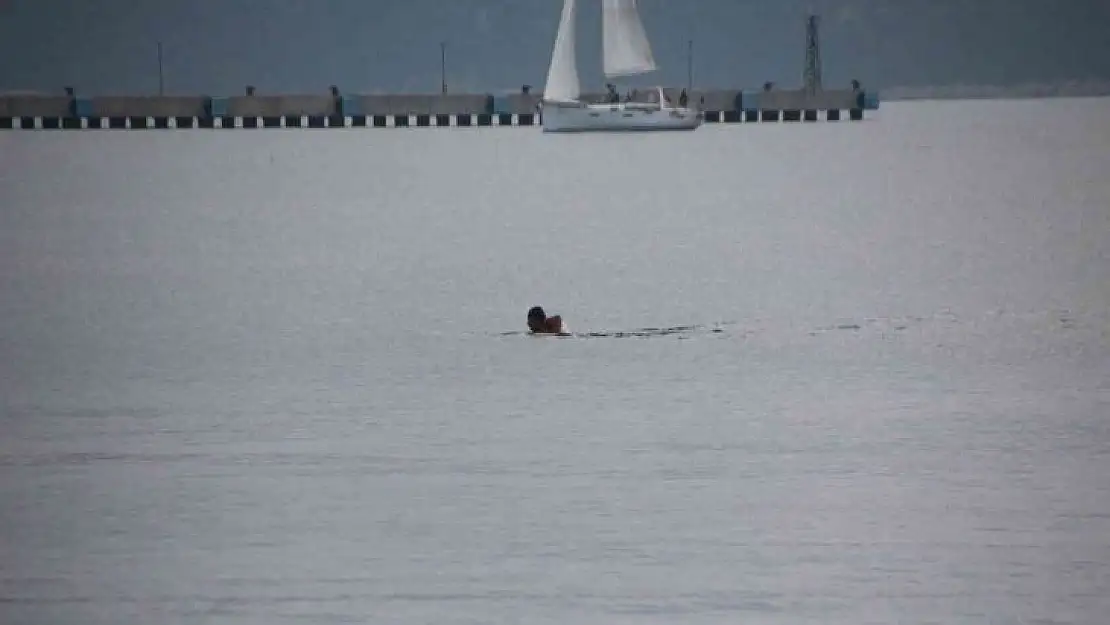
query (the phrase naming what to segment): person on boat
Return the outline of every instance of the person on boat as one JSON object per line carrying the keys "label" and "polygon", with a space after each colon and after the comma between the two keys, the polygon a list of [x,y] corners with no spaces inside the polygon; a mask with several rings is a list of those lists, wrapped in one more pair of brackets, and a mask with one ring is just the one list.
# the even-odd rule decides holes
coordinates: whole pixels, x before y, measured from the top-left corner
{"label": "person on boat", "polygon": [[688,95],[686,89],[682,89],[679,98],[679,105],[684,108],[688,105]]}
{"label": "person on boat", "polygon": [[532,333],[555,334],[563,333],[563,326],[561,316],[557,315],[548,317],[542,307],[538,306],[534,306],[528,311],[527,320],[528,327]]}

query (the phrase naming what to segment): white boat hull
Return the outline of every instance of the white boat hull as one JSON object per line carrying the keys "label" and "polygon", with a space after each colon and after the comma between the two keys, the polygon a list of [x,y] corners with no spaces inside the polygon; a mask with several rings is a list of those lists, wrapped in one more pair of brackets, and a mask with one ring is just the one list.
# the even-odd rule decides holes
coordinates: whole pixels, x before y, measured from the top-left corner
{"label": "white boat hull", "polygon": [[688,108],[670,107],[661,108],[656,104],[627,103],[613,104],[588,104],[553,102],[544,102],[541,114],[543,132],[593,132],[694,130],[701,125],[703,117],[700,111]]}

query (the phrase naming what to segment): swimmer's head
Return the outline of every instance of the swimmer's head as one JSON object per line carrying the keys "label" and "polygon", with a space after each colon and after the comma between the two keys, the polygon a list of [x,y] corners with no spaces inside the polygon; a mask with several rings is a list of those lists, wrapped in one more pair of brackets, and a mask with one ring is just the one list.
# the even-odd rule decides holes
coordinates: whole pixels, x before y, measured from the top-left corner
{"label": "swimmer's head", "polygon": [[527,317],[527,321],[529,329],[535,331],[541,331],[545,328],[546,315],[541,306],[533,306],[528,312]]}

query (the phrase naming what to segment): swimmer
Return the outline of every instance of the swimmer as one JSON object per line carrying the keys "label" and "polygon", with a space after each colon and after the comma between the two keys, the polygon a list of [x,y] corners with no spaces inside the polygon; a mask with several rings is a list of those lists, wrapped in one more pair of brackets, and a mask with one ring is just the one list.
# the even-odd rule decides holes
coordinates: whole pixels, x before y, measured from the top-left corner
{"label": "swimmer", "polygon": [[541,334],[560,334],[564,332],[561,316],[557,315],[547,317],[541,306],[534,306],[528,311],[527,320],[528,327],[532,333]]}

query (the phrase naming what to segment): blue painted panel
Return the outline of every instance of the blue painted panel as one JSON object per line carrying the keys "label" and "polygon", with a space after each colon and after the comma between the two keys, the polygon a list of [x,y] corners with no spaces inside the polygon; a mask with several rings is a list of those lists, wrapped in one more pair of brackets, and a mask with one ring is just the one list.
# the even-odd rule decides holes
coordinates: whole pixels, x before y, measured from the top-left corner
{"label": "blue painted panel", "polygon": [[880,101],[879,94],[876,92],[865,92],[864,106],[865,110],[878,110]]}
{"label": "blue painted panel", "polygon": [[72,103],[73,109],[73,117],[94,117],[92,102],[90,98],[75,98]]}
{"label": "blue painted panel", "polygon": [[363,115],[361,109],[359,97],[345,95],[341,97],[339,104],[340,109],[337,113],[341,116],[352,116]]}
{"label": "blue painted panel", "polygon": [[760,107],[758,101],[758,93],[745,91],[740,93],[740,99],[741,103],[740,110],[758,110]]}
{"label": "blue painted panel", "polygon": [[497,114],[514,112],[511,102],[507,96],[493,96],[493,113]]}
{"label": "blue painted panel", "polygon": [[208,99],[205,107],[209,117],[222,117],[227,116],[228,104],[228,99],[224,97],[213,97]]}

